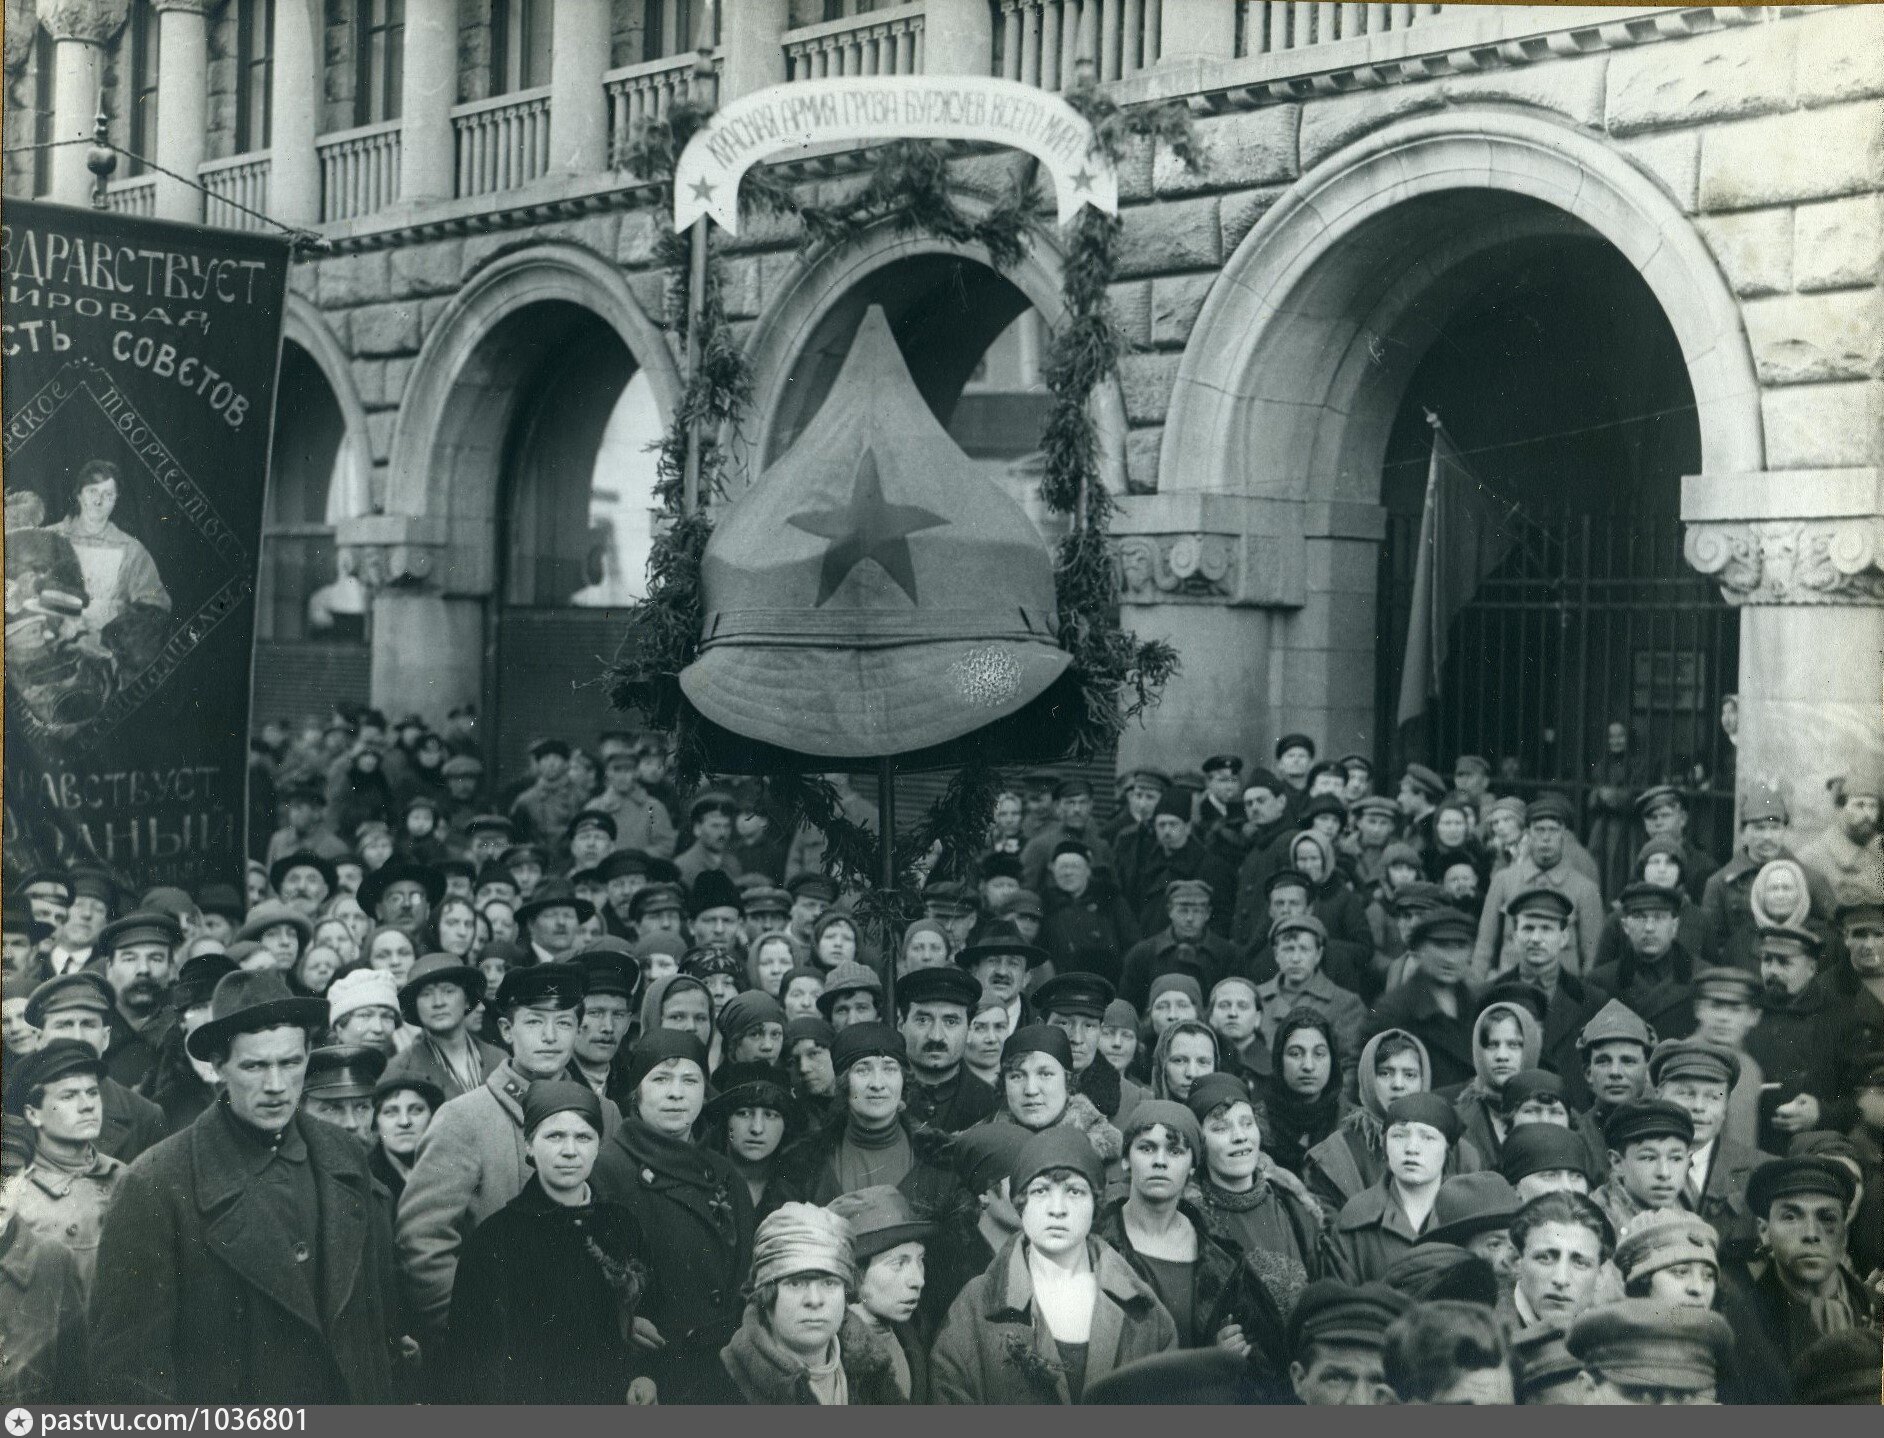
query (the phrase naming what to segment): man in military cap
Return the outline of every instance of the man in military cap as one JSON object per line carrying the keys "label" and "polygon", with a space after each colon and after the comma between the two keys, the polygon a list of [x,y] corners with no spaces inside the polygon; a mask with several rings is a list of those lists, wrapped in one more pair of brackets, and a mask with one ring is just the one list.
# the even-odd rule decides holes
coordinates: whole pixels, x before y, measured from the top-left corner
{"label": "man in military cap", "polygon": [[1313,913],[1306,913],[1277,921],[1271,928],[1270,941],[1277,973],[1257,986],[1257,996],[1262,1012],[1262,1043],[1272,1044],[1283,1020],[1298,1007],[1311,1008],[1326,1017],[1330,1025],[1329,1037],[1339,1057],[1344,1092],[1352,1090],[1368,1013],[1357,995],[1336,983],[1323,969],[1328,943],[1327,929]]}
{"label": "man in military cap", "polygon": [[1760,1067],[1770,1091],[1763,1107],[1759,1146],[1770,1153],[1784,1149],[1791,1135],[1824,1125],[1835,1114],[1848,1121],[1838,1068],[1843,1055],[1861,1046],[1861,1030],[1849,1002],[1835,993],[1820,971],[1824,944],[1814,931],[1781,926],[1760,931],[1758,939],[1760,972],[1763,990],[1760,1024],[1745,1039],[1747,1050]]}
{"label": "man in military cap", "polygon": [[1298,1400],[1309,1406],[1373,1406],[1394,1401],[1386,1387],[1382,1359],[1386,1329],[1410,1306],[1407,1297],[1379,1282],[1353,1286],[1334,1279],[1320,1279],[1304,1289],[1289,1319],[1290,1378]]}
{"label": "man in military cap", "polygon": [[965,1069],[963,1058],[969,1020],[981,993],[981,984],[963,970],[953,966],[918,969],[898,979],[895,993],[897,1025],[906,1046],[911,1081],[904,1087],[905,1108],[913,1121],[949,1133],[959,1132],[989,1118],[999,1105],[993,1087]]}
{"label": "man in military cap", "polygon": [[1141,1012],[1148,1006],[1150,984],[1165,973],[1179,971],[1178,953],[1188,947],[1188,964],[1198,970],[1194,974],[1205,993],[1234,970],[1237,962],[1237,952],[1227,939],[1210,930],[1218,892],[1211,883],[1199,878],[1172,878],[1165,884],[1163,913],[1168,921],[1162,930],[1134,945],[1124,956],[1119,995]]}
{"label": "man in military cap", "polygon": [[333,862],[348,852],[347,846],[326,823],[327,798],[325,784],[309,776],[293,783],[277,795],[286,823],[269,838],[263,861],[272,868],[275,863],[293,853],[307,851]]}
{"label": "man in military cap", "polygon": [[[1707,878],[1700,907],[1706,923],[1707,951],[1702,957],[1710,964],[1730,963],[1749,968],[1757,967],[1758,929],[1751,910],[1751,889],[1760,869],[1777,858],[1797,859],[1789,846],[1790,808],[1784,796],[1772,787],[1758,784],[1742,795],[1740,805],[1740,843],[1726,863]],[[1812,918],[1829,919],[1837,899],[1815,870],[1805,869]]]}
{"label": "man in military cap", "polygon": [[1232,754],[1221,754],[1206,758],[1201,767],[1204,786],[1189,817],[1199,838],[1206,838],[1219,827],[1227,825],[1234,829],[1240,829],[1243,819],[1240,803],[1244,765],[1242,757]]}
{"label": "man in military cap", "polygon": [[[1208,849],[1195,832],[1190,816],[1190,800],[1182,790],[1172,789],[1158,800],[1152,821],[1154,848],[1138,875],[1138,890],[1124,893],[1139,928],[1150,933],[1166,919],[1167,888],[1173,880],[1199,880],[1208,885],[1212,893],[1231,894],[1236,879],[1232,868]],[[1209,928],[1221,938],[1229,936],[1231,915],[1227,908],[1219,911],[1213,906]]]}
{"label": "man in military cap", "polygon": [[1117,993],[1109,981],[1098,975],[1087,973],[1062,973],[1040,985],[1033,995],[1034,1008],[1047,1024],[1066,1033],[1072,1053],[1071,1089],[1089,1099],[1101,1114],[1122,1129],[1141,1101],[1148,1097],[1146,1091],[1099,1056],[1098,1042],[1105,1011]]}
{"label": "man in military cap", "polygon": [[390,1059],[385,1076],[421,1080],[435,1086],[447,1099],[479,1090],[504,1061],[504,1052],[469,1031],[469,1015],[485,998],[487,983],[481,970],[448,953],[429,953],[418,959],[397,995],[401,1015],[417,1030],[418,1038]]}
{"label": "man in military cap", "polygon": [[309,1054],[302,1099],[303,1109],[309,1116],[346,1130],[370,1150],[374,1140],[374,1089],[387,1064],[386,1055],[376,1047],[360,1045],[335,1045],[315,1049]]}
{"label": "man in military cap", "polygon": [[617,847],[669,859],[674,857],[678,835],[665,803],[641,784],[639,754],[633,749],[612,752],[603,758],[604,792],[588,802],[587,807],[609,814],[615,822]]}
{"label": "man in military cap", "polygon": [[1609,1176],[1592,1196],[1619,1234],[1641,1212],[1677,1206],[1689,1178],[1688,1162],[1694,1145],[1694,1125],[1686,1110],[1672,1103],[1649,1099],[1619,1105],[1606,1120],[1604,1130]]}
{"label": "man in military cap", "polygon": [[[460,1247],[472,1229],[518,1195],[529,1176],[523,1128],[523,1098],[532,1081],[562,1078],[573,1057],[586,981],[583,969],[571,963],[550,962],[508,972],[489,1008],[509,1055],[478,1089],[448,1100],[438,1111],[421,1144],[398,1211],[397,1239],[408,1304],[423,1330],[436,1336],[446,1320]],[[618,1107],[604,1099],[605,1142],[621,1123]]]}
{"label": "man in military cap", "polygon": [[688,813],[692,841],[674,860],[683,884],[690,886],[708,869],[720,870],[730,879],[737,879],[744,870],[730,849],[739,808],[730,795],[715,792],[702,795],[694,801]]}
{"label": "man in military cap", "polygon": [[[1748,1200],[1765,1250],[1755,1262],[1727,1263],[1723,1270],[1723,1309],[1735,1328],[1743,1364],[1754,1354],[1778,1354],[1780,1365],[1790,1364],[1821,1336],[1877,1324],[1878,1299],[1851,1270],[1848,1263],[1848,1215],[1855,1192],[1855,1180],[1843,1163],[1817,1155],[1770,1159],[1756,1170],[1748,1186]],[[1793,1402],[1783,1367],[1752,1401]]]}
{"label": "man in military cap", "polygon": [[[47,980],[31,992],[24,1016],[27,1023],[40,1032],[42,1045],[61,1038],[81,1040],[103,1059],[110,1045],[110,1016],[116,1011],[115,995],[109,982],[99,974],[83,971]],[[167,1128],[161,1108],[109,1076],[108,1070],[100,1086],[103,1105],[102,1126],[95,1146],[104,1153],[127,1164],[164,1137]]]}
{"label": "man in military cap", "polygon": [[532,769],[532,782],[509,806],[509,814],[523,833],[546,844],[562,833],[587,796],[579,793],[569,774],[570,746],[560,738],[549,737],[535,740],[528,748]]}
{"label": "man in military cap", "polygon": [[1493,875],[1487,890],[1474,956],[1479,973],[1500,973],[1516,964],[1515,932],[1506,927],[1505,907],[1518,892],[1539,887],[1557,888],[1572,902],[1571,939],[1562,963],[1566,972],[1584,976],[1593,968],[1605,910],[1597,885],[1566,863],[1566,843],[1575,815],[1570,803],[1560,795],[1545,793],[1526,806],[1526,842],[1519,858]]}
{"label": "man in military cap", "polygon": [[1707,879],[1719,866],[1716,858],[1692,844],[1688,833],[1689,815],[1686,797],[1680,789],[1671,784],[1657,784],[1643,791],[1635,800],[1635,811],[1649,839],[1665,839],[1676,846],[1683,888],[1695,904],[1701,901]]}
{"label": "man in military cap", "polygon": [[639,967],[630,946],[622,940],[606,937],[592,941],[571,960],[586,973],[584,998],[578,1012],[578,1025],[568,1077],[588,1085],[599,1097],[616,1101],[618,1107],[625,1101],[625,1086],[615,1064],[632,1027],[634,998],[639,986]]}
{"label": "man in military cap", "polygon": [[1415,967],[1410,977],[1384,993],[1374,1008],[1367,1036],[1393,1028],[1402,1028],[1418,1037],[1427,1049],[1433,1088],[1467,1084],[1477,1073],[1471,1032],[1474,1016],[1471,991],[1467,979],[1472,959],[1473,927],[1470,918],[1457,910],[1437,909],[1421,915],[1414,922],[1408,940]]}
{"label": "man in military cap", "polygon": [[108,1020],[110,1032],[105,1058],[107,1071],[113,1079],[129,1088],[136,1088],[150,1069],[175,1018],[166,999],[172,976],[173,953],[183,936],[179,925],[170,915],[152,910],[138,910],[108,925],[99,937],[98,950],[103,957],[103,975],[113,990],[115,1002]]}
{"label": "man in military cap", "polygon": [[[1152,826],[1153,811],[1171,786],[1168,776],[1155,769],[1134,769],[1124,776],[1121,787],[1121,804],[1113,819],[1101,831],[1100,835],[1112,848],[1114,873],[1122,891],[1131,894],[1141,891],[1143,874],[1155,858],[1156,840]],[[1023,877],[1018,868],[1015,877],[1018,886]],[[1212,842],[1213,851],[1222,853]]]}
{"label": "man in military cap", "polygon": [[1639,1015],[1662,1037],[1685,1037],[1694,1030],[1692,971],[1695,961],[1680,945],[1678,931],[1681,890],[1638,880],[1627,885],[1619,898],[1624,947],[1616,960],[1597,967],[1588,974],[1592,988],[1617,998]]}
{"label": "man in military cap", "polygon": [[1723,1135],[1730,1094],[1739,1078],[1740,1061],[1732,1051],[1699,1039],[1667,1039],[1657,1044],[1649,1059],[1649,1084],[1658,1099],[1686,1110],[1693,1124],[1693,1141],[1679,1202],[1714,1226],[1725,1256],[1738,1257],[1751,1252],[1758,1238],[1746,1199],[1746,1184],[1766,1155]]}
{"label": "man in military cap", "polygon": [[1538,885],[1516,892],[1506,903],[1506,922],[1515,954],[1514,977],[1536,990],[1542,999],[1540,1064],[1560,1074],[1565,1081],[1566,1099],[1573,1109],[1583,1108],[1591,1101],[1576,1050],[1577,1037],[1604,1000],[1580,977],[1563,971],[1563,958],[1570,940],[1573,904],[1560,888]]}
{"label": "man in military cap", "polygon": [[678,885],[667,883],[649,883],[637,890],[629,902],[629,917],[639,940],[662,935],[684,940],[685,896]]}
{"label": "man in military cap", "polygon": [[1735,1344],[1733,1331],[1720,1315],[1703,1309],[1675,1308],[1648,1298],[1631,1298],[1585,1310],[1571,1326],[1565,1344],[1580,1365],[1583,1406],[1683,1405],[1716,1403],[1718,1384],[1726,1375]]}
{"label": "man in military cap", "polygon": [[1880,809],[1884,802],[1884,766],[1868,765],[1851,774],[1834,778],[1829,785],[1834,805],[1832,820],[1817,836],[1800,846],[1797,858],[1810,875],[1818,875],[1836,898],[1877,888],[1884,873],[1884,836],[1880,836]]}
{"label": "man in military cap", "polygon": [[1572,1126],[1588,1147],[1593,1179],[1600,1184],[1608,1175],[1606,1124],[1616,1108],[1643,1098],[1648,1083],[1648,1061],[1657,1037],[1654,1032],[1632,1009],[1612,998],[1587,1023],[1578,1038],[1578,1050],[1585,1084],[1591,1094],[1591,1107],[1577,1115]]}
{"label": "man in military cap", "polygon": [[127,1166],[96,1148],[103,1124],[104,1060],[87,1044],[75,1039],[53,1039],[17,1062],[6,1075],[7,1116],[21,1120],[33,1135],[33,1159],[13,1182],[12,1210],[20,1225],[72,1253],[83,1293],[90,1294],[104,1218]]}
{"label": "man in military cap", "polygon": [[1039,892],[1045,892],[1049,869],[1061,844],[1069,838],[1084,845],[1091,867],[1111,870],[1113,854],[1093,822],[1094,797],[1091,784],[1083,778],[1062,779],[1052,788],[1054,821],[1041,829],[1028,840],[1021,853],[1024,887]]}

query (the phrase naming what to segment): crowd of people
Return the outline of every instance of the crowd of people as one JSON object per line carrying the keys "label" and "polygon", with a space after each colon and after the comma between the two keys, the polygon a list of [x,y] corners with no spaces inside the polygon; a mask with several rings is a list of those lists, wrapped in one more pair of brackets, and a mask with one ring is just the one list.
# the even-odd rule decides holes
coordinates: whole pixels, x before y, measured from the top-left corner
{"label": "crowd of people", "polygon": [[[663,735],[606,733],[590,751],[551,737],[530,745],[527,775],[493,774],[467,708],[442,729],[361,709],[258,735],[247,883],[135,891],[89,864],[20,875],[4,898],[4,1185],[0,1187],[0,1402],[243,1403],[1877,1403],[1884,1287],[1884,784],[1875,773],[1840,779],[1829,830],[1796,835],[1785,795],[1756,785],[1738,796],[1733,854],[1717,861],[1688,835],[1688,796],[1670,784],[1580,801],[1535,785],[1516,798],[1477,755],[1389,776],[1288,733],[1259,764],[1216,754],[1187,776],[1135,769],[1103,796],[1077,775],[1016,774],[975,854],[930,856],[895,905],[824,872],[825,838],[753,778],[681,792]],[[835,777],[846,812],[872,823],[872,805]]]}

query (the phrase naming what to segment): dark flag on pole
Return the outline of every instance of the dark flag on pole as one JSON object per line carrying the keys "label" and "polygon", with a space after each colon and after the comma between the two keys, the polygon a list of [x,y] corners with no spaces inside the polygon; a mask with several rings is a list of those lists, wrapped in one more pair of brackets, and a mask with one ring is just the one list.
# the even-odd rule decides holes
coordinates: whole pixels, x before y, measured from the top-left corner
{"label": "dark flag on pole", "polygon": [[242,881],[255,580],[289,258],[286,240],[11,199],[0,232],[4,285],[3,380],[0,384],[5,521],[5,868],[9,878],[39,864],[96,863],[133,888]]}
{"label": "dark flag on pole", "polygon": [[1517,538],[1516,506],[1499,499],[1468,471],[1437,418],[1429,413],[1433,442],[1418,545],[1397,719],[1402,727],[1418,718],[1438,695],[1448,650],[1448,630],[1454,618],[1469,603],[1480,585],[1506,557]]}

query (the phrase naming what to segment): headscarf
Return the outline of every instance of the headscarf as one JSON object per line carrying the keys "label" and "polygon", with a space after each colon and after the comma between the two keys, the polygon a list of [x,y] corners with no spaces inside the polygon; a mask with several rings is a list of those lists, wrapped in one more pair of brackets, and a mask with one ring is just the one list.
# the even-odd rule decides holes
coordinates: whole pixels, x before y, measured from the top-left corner
{"label": "headscarf", "polygon": [[[1810,914],[1811,898],[1805,871],[1799,863],[1792,859],[1778,858],[1763,865],[1756,875],[1749,891],[1749,904],[1755,924],[1762,929],[1778,927],[1802,928]],[[1797,897],[1791,910],[1781,913],[1766,907],[1765,889],[1769,874],[1782,870],[1790,874],[1795,882]]]}
{"label": "headscarf", "polygon": [[1511,1016],[1518,1022],[1522,1044],[1522,1055],[1519,1071],[1539,1067],[1542,1038],[1540,1025],[1534,1015],[1522,1002],[1497,1002],[1487,1005],[1473,1024],[1472,1045],[1476,1075],[1468,1086],[1468,1092],[1495,1105],[1497,1090],[1487,1076],[1481,1054],[1481,1043],[1486,1026],[1496,1018]]}
{"label": "headscarf", "polygon": [[1151,1070],[1152,1095],[1155,1099],[1177,1101],[1169,1088],[1165,1073],[1165,1062],[1175,1037],[1186,1034],[1201,1034],[1209,1039],[1214,1065],[1220,1071],[1222,1063],[1221,1043],[1214,1030],[1201,1020],[1181,1020],[1166,1030],[1160,1037],[1153,1051]]}
{"label": "headscarf", "polygon": [[786,930],[779,930],[763,935],[749,946],[747,957],[747,978],[749,990],[762,990],[758,968],[759,951],[766,945],[779,940],[786,943],[792,956],[792,967],[781,981],[779,991],[771,996],[782,1000],[784,989],[793,972],[806,967],[807,951],[803,943],[793,934]]}
{"label": "headscarf", "polygon": [[1387,1028],[1366,1042],[1361,1052],[1357,1080],[1360,1104],[1342,1120],[1341,1127],[1355,1133],[1370,1152],[1379,1153],[1383,1150],[1385,1107],[1380,1100],[1376,1083],[1376,1057],[1383,1042],[1389,1039],[1409,1040],[1420,1064],[1422,1089],[1431,1089],[1432,1069],[1428,1051],[1418,1036],[1405,1029]]}
{"label": "headscarf", "polygon": [[1315,884],[1316,891],[1320,892],[1339,880],[1340,876],[1333,845],[1318,832],[1312,829],[1303,829],[1290,837],[1286,851],[1289,863],[1293,867],[1297,849],[1305,842],[1312,842],[1319,852],[1323,863],[1323,874]]}
{"label": "headscarf", "polygon": [[948,931],[939,921],[925,917],[914,920],[904,929],[898,947],[898,959],[899,965],[906,960],[909,941],[912,936],[920,932],[931,932],[941,939],[951,959],[955,950],[955,945]]}
{"label": "headscarf", "polygon": [[662,1029],[662,1012],[665,999],[678,988],[696,988],[706,997],[710,1032],[715,1018],[712,995],[700,979],[688,974],[674,974],[655,982],[649,986],[643,999],[640,1016],[640,1033],[644,1036]]}
{"label": "headscarf", "polygon": [[[1279,1023],[1271,1044],[1272,1072],[1275,1076],[1263,1105],[1264,1144],[1286,1168],[1298,1169],[1308,1149],[1334,1132],[1341,1117],[1341,1056],[1331,1020],[1318,1009],[1304,1006],[1293,1010]],[[1330,1055],[1329,1075],[1320,1092],[1311,1098],[1297,1093],[1282,1079],[1282,1054],[1291,1035],[1310,1028],[1326,1038]]]}

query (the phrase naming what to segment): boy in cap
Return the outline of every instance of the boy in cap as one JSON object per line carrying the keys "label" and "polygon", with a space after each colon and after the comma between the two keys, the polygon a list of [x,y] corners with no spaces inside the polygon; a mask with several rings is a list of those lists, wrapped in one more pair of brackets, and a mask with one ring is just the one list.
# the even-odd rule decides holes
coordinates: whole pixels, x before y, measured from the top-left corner
{"label": "boy in cap", "polygon": [[1516,932],[1506,921],[1506,906],[1515,895],[1538,886],[1557,889],[1571,902],[1570,940],[1563,954],[1563,969],[1574,976],[1592,972],[1605,912],[1601,893],[1595,882],[1566,861],[1575,814],[1567,798],[1547,791],[1526,805],[1524,848],[1518,859],[1492,876],[1481,915],[1474,952],[1476,972],[1487,975],[1507,970],[1517,963]]}
{"label": "boy in cap", "polygon": [[[469,1231],[520,1193],[529,1175],[523,1126],[523,1101],[531,1082],[563,1077],[573,1055],[585,982],[583,970],[572,964],[553,963],[513,970],[506,975],[490,1007],[509,1055],[478,1089],[448,1100],[437,1113],[421,1144],[398,1211],[397,1241],[408,1303],[420,1325],[435,1335],[445,1326],[460,1247]],[[620,1125],[620,1113],[613,1101],[603,1100],[604,1140]]]}
{"label": "boy in cap", "polygon": [[1604,1127],[1609,1176],[1592,1197],[1619,1233],[1641,1212],[1674,1206],[1681,1200],[1689,1178],[1689,1160],[1694,1141],[1694,1126],[1687,1110],[1675,1104],[1651,1099],[1622,1104],[1609,1115]]}
{"label": "boy in cap", "polygon": [[[30,993],[23,1020],[39,1032],[42,1046],[60,1038],[80,1039],[102,1058],[107,1053],[110,1040],[109,1018],[116,1004],[110,983],[94,972],[82,971],[46,980]],[[167,1128],[163,1110],[145,1097],[110,1077],[108,1069],[101,1083],[102,1127],[94,1147],[127,1165],[165,1136]],[[9,1134],[22,1139],[30,1153],[32,1132],[18,1119],[5,1125]]]}
{"label": "boy in cap", "polygon": [[1386,1106],[1383,1129],[1386,1171],[1381,1181],[1347,1201],[1323,1237],[1323,1258],[1329,1272],[1348,1283],[1359,1284],[1378,1278],[1394,1260],[1411,1248],[1430,1225],[1451,1147],[1459,1137],[1459,1120],[1452,1106],[1434,1093],[1409,1094]]}
{"label": "boy in cap", "polygon": [[1692,1308],[1672,1309],[1650,1298],[1629,1298],[1587,1310],[1570,1326],[1566,1346],[1580,1364],[1584,1406],[1600,1406],[1712,1404],[1734,1348],[1734,1334],[1719,1314]]}
{"label": "boy in cap", "polygon": [[33,1160],[11,1183],[13,1218],[23,1229],[72,1253],[82,1294],[89,1299],[105,1214],[114,1198],[127,1166],[95,1148],[103,1126],[102,1082],[106,1074],[103,1058],[89,1045],[77,1039],[53,1039],[12,1066],[6,1076],[6,1104],[9,1115],[18,1115],[33,1132]]}
{"label": "boy in cap", "polygon": [[641,783],[639,754],[632,749],[611,751],[603,760],[604,792],[589,801],[587,807],[608,814],[616,824],[616,849],[635,851],[669,860],[675,855],[678,833],[664,803]]}

